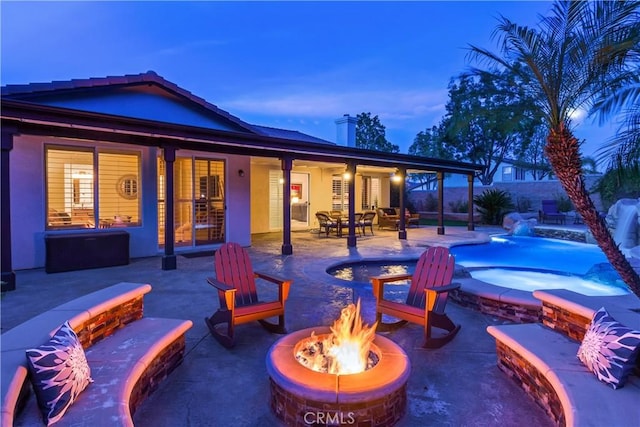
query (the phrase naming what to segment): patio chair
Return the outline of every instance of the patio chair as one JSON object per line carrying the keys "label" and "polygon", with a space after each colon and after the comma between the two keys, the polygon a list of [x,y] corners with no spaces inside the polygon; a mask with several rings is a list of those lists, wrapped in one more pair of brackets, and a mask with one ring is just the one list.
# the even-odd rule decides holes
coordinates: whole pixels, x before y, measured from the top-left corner
{"label": "patio chair", "polygon": [[319,231],[318,236],[324,232],[328,236],[331,231],[334,230],[338,233],[338,224],[337,220],[332,219],[327,213],[323,212],[316,212],[316,218],[318,222],[319,226]]}
{"label": "patio chair", "polygon": [[366,236],[366,227],[369,227],[372,235],[374,234],[373,231],[373,221],[376,215],[376,211],[365,211],[360,221],[360,226],[362,230],[362,234]]}
{"label": "patio chair", "polygon": [[[363,213],[354,213],[354,218],[355,230],[359,235],[363,234],[361,232],[361,227],[360,223],[363,216]],[[344,230],[346,229],[348,233],[349,224],[349,220],[346,218],[340,220],[339,225],[338,236],[342,236]]]}
{"label": "patio chair", "polygon": [[[285,301],[287,300],[291,281],[278,278],[253,271],[250,259],[246,250],[237,243],[225,243],[215,252],[215,278],[211,277],[207,279],[208,283],[217,289],[220,307],[211,317],[204,319],[211,333],[223,346],[230,348],[234,346],[234,330],[236,325],[257,320],[264,328],[273,333],[285,334]],[[258,299],[256,287],[256,278],[278,285],[278,299],[274,301],[262,302]],[[264,320],[275,316],[279,318],[277,324]],[[220,324],[226,324],[226,334],[223,329]]]}
{"label": "patio chair", "polygon": [[[455,260],[446,247],[430,247],[420,256],[413,274],[386,275],[371,278],[374,295],[376,299],[376,319],[378,323],[378,330],[382,331],[395,329],[409,322],[424,326],[424,348],[439,348],[453,339],[460,329],[460,325],[454,324],[444,312],[449,292],[459,288],[460,284],[451,282],[454,271]],[[384,290],[384,284],[399,280],[410,280],[410,285],[406,302],[398,302],[385,299]],[[382,314],[399,319],[395,322],[382,322]],[[440,330],[439,335],[435,336],[433,328]]]}
{"label": "patio chair", "polygon": [[565,224],[566,215],[558,210],[557,204],[556,200],[541,200],[542,208],[540,212],[540,220],[544,223],[551,220],[559,224]]}

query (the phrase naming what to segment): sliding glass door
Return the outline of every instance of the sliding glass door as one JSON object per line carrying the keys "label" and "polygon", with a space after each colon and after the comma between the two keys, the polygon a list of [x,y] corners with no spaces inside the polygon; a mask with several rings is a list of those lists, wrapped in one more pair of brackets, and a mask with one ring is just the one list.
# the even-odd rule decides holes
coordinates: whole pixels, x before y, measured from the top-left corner
{"label": "sliding glass door", "polygon": [[[198,246],[225,242],[225,204],[224,187],[225,165],[224,161],[199,158],[177,158],[174,164],[174,211],[175,243],[176,247]],[[164,246],[165,211],[164,162],[159,158],[158,173],[158,238],[160,246]]]}

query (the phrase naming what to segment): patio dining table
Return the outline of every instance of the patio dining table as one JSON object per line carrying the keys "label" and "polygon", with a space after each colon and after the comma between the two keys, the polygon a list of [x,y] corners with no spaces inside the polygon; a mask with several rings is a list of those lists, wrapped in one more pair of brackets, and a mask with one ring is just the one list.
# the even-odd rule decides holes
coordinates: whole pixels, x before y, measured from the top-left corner
{"label": "patio dining table", "polygon": [[[348,227],[348,223],[349,219],[348,215],[340,214],[331,214],[330,217],[334,220],[335,220],[337,224],[336,231],[336,236],[338,237],[342,237],[342,230],[344,227]],[[362,214],[359,213],[355,213],[354,220],[359,214],[361,218]],[[358,222],[356,221],[355,225],[357,229],[359,226]]]}

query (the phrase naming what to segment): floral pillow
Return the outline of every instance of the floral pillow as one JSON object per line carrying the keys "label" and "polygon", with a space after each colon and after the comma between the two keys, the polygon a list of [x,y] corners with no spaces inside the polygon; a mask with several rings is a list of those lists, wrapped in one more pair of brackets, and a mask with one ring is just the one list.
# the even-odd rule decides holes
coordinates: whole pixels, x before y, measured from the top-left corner
{"label": "floral pillow", "polygon": [[90,371],[83,348],[77,336],[69,324],[65,322],[48,342],[36,348],[26,350],[30,375],[39,407],[42,413],[44,421],[48,426],[60,420],[66,411],[92,380],[90,376]]}
{"label": "floral pillow", "polygon": [[595,374],[598,379],[616,389],[623,387],[628,375],[633,368],[640,349],[640,332],[627,327],[618,322],[602,307],[594,315],[591,323],[578,350],[577,356],[586,367]]}

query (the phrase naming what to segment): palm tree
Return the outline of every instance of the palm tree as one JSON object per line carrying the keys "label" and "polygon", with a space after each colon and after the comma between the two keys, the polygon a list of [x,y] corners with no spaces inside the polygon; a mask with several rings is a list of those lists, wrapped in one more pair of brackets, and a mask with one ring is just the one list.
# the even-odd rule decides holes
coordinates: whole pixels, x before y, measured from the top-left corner
{"label": "palm tree", "polygon": [[577,111],[590,111],[597,101],[620,89],[630,74],[629,68],[640,39],[639,2],[621,1],[556,1],[548,17],[543,17],[536,28],[520,26],[502,17],[493,34],[499,38],[500,55],[472,45],[470,49],[472,59],[483,60],[498,68],[487,71],[475,69],[477,73],[495,74],[501,67],[526,74],[529,79],[528,89],[536,96],[549,129],[545,153],[559,181],[610,262],[633,293],[640,296],[640,278],[618,247],[597,210],[586,189],[581,158],[580,145],[571,128],[572,116]]}

